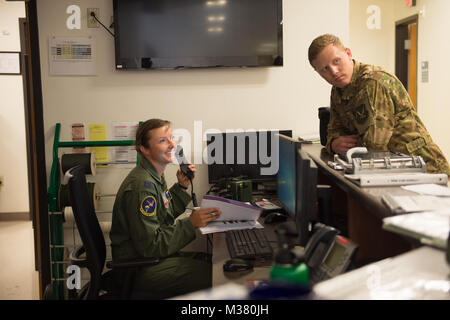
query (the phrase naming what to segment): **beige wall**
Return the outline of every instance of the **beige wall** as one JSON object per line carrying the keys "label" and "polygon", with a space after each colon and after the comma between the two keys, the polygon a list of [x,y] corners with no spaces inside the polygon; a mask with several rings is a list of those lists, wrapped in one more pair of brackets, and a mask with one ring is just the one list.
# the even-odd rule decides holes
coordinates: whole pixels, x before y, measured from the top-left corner
{"label": "beige wall", "polygon": [[[395,73],[395,23],[415,15],[419,15],[418,44],[418,81],[417,85],[418,107],[419,116],[426,126],[435,142],[440,146],[449,161],[450,157],[450,141],[447,129],[450,116],[450,93],[448,89],[450,81],[447,70],[450,64],[447,53],[450,49],[450,41],[444,36],[438,35],[442,31],[450,29],[450,21],[447,16],[450,11],[450,0],[417,0],[416,7],[405,7],[405,0],[350,0],[350,46],[356,59],[364,62],[383,66]],[[366,26],[366,21],[368,17],[366,10],[369,5],[378,5],[381,10],[381,30],[369,30]],[[429,62],[429,83],[423,83],[421,77],[421,64],[424,60]]]}
{"label": "beige wall", "polygon": [[[350,28],[350,38],[349,45],[355,59],[361,62],[378,65],[390,70],[395,71],[395,34],[394,11],[394,1],[390,0],[350,0],[350,18],[349,22]],[[367,13],[367,9],[374,4],[380,8],[380,16],[381,18],[380,29],[368,29],[367,22],[373,14]]]}
{"label": "beige wall", "polygon": [[[0,165],[0,174],[4,179],[4,184],[0,188],[0,213],[25,212],[29,211],[27,163],[26,154],[25,126],[22,75],[0,75],[0,152],[1,156]],[[16,52],[20,51],[20,40],[18,19],[25,16],[25,7],[23,2],[8,2],[0,0],[0,51],[12,51]]]}
{"label": "beige wall", "polygon": [[[314,73],[307,60],[307,48],[314,37],[325,32],[336,32],[346,40],[348,39],[348,0],[330,1],[309,1],[283,0],[284,68],[183,70],[175,71],[116,71],[114,67],[114,40],[104,29],[86,29],[86,8],[94,6],[100,8],[101,19],[108,21],[112,12],[112,0],[77,1],[82,13],[81,30],[67,30],[65,8],[74,1],[39,0],[38,7],[44,111],[47,152],[47,168],[50,169],[50,157],[55,123],[62,123],[61,140],[70,139],[70,124],[74,122],[97,123],[110,123],[114,121],[137,121],[155,117],[173,120],[173,128],[186,128],[194,137],[194,121],[201,120],[204,130],[214,128],[221,130],[230,129],[292,129],[295,135],[318,133],[319,121],[316,108],[329,104],[329,86]],[[48,41],[51,36],[64,37],[82,37],[91,36],[96,40],[98,72],[96,76],[87,77],[73,76],[49,76]],[[113,169],[103,169],[95,178],[103,192],[115,192],[127,170]],[[208,190],[206,165],[198,165],[196,188],[199,199]],[[168,183],[173,182],[176,166],[171,166],[167,173]]]}
{"label": "beige wall", "polygon": [[[449,37],[445,35],[447,30],[450,30],[450,21],[449,17],[450,7],[450,1],[446,0],[417,0],[417,5],[413,8],[405,8],[403,1],[397,0],[394,8],[396,21],[418,14],[419,14],[418,34],[418,111],[420,116],[430,133],[433,139],[442,149],[448,160],[450,160],[450,141],[448,128],[448,124],[450,117],[450,77],[448,71],[450,67],[450,61],[448,57],[448,52],[450,52],[450,42]],[[423,83],[421,77],[421,64],[424,60],[429,62],[429,83]]]}

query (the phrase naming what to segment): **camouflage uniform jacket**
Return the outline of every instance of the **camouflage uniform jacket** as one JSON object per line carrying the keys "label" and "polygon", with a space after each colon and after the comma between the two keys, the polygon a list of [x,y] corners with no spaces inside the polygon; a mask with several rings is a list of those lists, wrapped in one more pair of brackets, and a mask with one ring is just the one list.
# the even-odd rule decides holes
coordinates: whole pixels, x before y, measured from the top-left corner
{"label": "camouflage uniform jacket", "polygon": [[113,209],[112,225],[110,233],[113,260],[130,259],[141,257],[166,257],[176,253],[195,238],[195,228],[188,218],[179,219],[175,224],[176,218],[185,211],[186,206],[192,199],[177,183],[169,190],[166,184],[164,175],[160,178],[152,164],[143,157],[140,162],[128,175],[122,183],[117,194]]}
{"label": "camouflage uniform jacket", "polygon": [[427,130],[416,112],[408,93],[398,78],[379,67],[364,64],[354,61],[354,70],[350,84],[344,88],[333,87],[331,94],[330,121],[328,128],[327,149],[331,153],[331,141],[339,136],[354,135],[359,136],[358,145],[365,147],[369,150],[387,150],[399,152],[410,155],[422,156],[427,165],[427,171],[431,173],[445,173],[450,176],[450,169],[448,163],[439,147],[433,142]]}

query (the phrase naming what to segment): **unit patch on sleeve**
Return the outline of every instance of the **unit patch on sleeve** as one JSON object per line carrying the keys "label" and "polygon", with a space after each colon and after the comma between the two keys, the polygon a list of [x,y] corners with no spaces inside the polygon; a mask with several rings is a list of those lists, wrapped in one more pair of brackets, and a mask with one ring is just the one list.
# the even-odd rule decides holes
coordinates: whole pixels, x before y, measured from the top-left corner
{"label": "unit patch on sleeve", "polygon": [[152,196],[146,196],[141,203],[140,210],[143,215],[148,216],[153,216],[156,212],[157,204],[156,199]]}
{"label": "unit patch on sleeve", "polygon": [[169,203],[172,198],[172,196],[169,190],[166,190],[162,195],[164,202],[165,207],[168,208],[169,208]]}

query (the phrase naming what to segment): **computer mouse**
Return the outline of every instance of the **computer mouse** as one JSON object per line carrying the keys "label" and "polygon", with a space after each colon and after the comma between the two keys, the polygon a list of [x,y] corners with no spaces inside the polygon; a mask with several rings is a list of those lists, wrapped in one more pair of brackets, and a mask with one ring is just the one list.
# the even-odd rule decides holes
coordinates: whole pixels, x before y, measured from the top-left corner
{"label": "computer mouse", "polygon": [[253,268],[253,263],[250,261],[242,259],[238,259],[234,258],[236,259],[231,259],[226,261],[223,265],[223,270],[227,272],[232,272],[249,270]]}
{"label": "computer mouse", "polygon": [[264,220],[264,224],[270,224],[278,222],[282,222],[286,221],[287,217],[287,216],[279,212],[271,212],[266,216]]}

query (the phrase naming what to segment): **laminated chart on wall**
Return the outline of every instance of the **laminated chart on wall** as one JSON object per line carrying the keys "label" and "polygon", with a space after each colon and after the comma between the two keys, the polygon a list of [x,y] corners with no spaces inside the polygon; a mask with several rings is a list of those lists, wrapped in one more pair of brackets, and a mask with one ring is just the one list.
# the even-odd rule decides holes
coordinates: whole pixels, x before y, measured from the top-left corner
{"label": "laminated chart on wall", "polygon": [[[107,140],[106,129],[106,124],[102,123],[104,124],[89,124],[89,140],[92,141],[102,141]],[[91,147],[91,152],[95,153],[96,162],[99,163],[104,163],[108,162],[108,151],[106,147]],[[103,167],[107,166],[106,164],[102,165],[101,164],[97,164],[98,167]]]}
{"label": "laminated chart on wall", "polygon": [[[139,125],[139,122],[113,122],[112,124],[113,140],[135,140],[136,135],[136,131]],[[137,160],[137,154],[134,146],[128,146],[124,147],[115,147],[113,154],[114,161],[118,163],[124,163],[126,166],[131,168],[134,167]]]}
{"label": "laminated chart on wall", "polygon": [[83,38],[63,38],[51,37],[49,40],[49,59],[50,75],[96,75],[95,41],[91,37]]}

